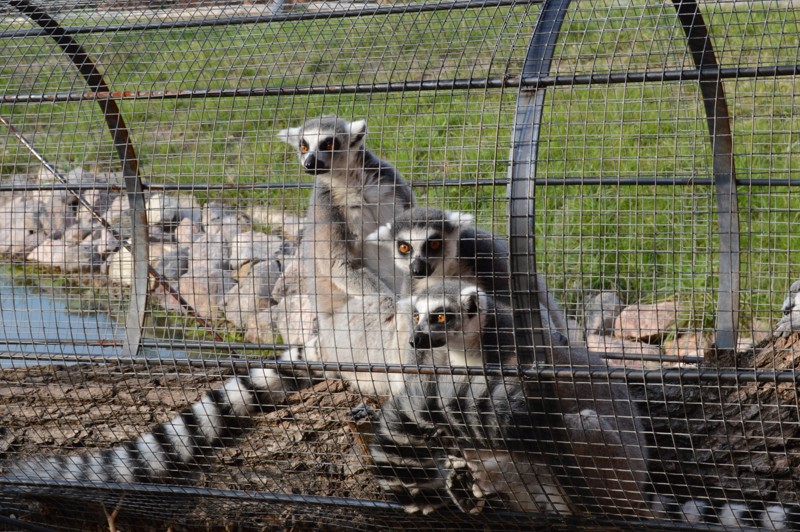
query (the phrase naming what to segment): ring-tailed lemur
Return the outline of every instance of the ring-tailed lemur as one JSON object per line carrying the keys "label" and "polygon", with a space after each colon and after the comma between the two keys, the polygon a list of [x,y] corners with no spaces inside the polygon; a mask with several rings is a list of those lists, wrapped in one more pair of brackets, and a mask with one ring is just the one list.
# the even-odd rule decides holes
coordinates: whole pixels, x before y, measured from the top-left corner
{"label": "ring-tailed lemur", "polygon": [[[269,368],[258,368],[250,371],[248,376],[234,377],[225,382],[222,388],[207,392],[202,399],[173,418],[131,442],[110,449],[78,455],[36,457],[11,464],[5,476],[25,480],[57,480],[99,482],[174,482],[178,480],[190,480],[218,449],[235,446],[236,440],[251,422],[252,416],[264,408],[273,406],[277,394],[301,386],[293,382],[303,377],[299,372],[289,371],[282,375]],[[411,350],[408,341],[411,329],[410,299],[395,302],[393,298],[376,294],[353,298],[330,319],[330,331],[322,329],[318,345],[313,346],[314,359],[328,362],[386,364],[412,363],[407,355]],[[384,396],[402,389],[404,383],[402,374],[342,371],[332,373],[343,378],[363,394]]]}
{"label": "ring-tailed lemur", "polygon": [[[532,405],[517,377],[435,375],[407,377],[405,390],[382,407],[370,451],[381,486],[398,497],[408,510],[428,512],[449,502],[469,512],[479,512],[488,499],[501,498],[512,508],[520,511],[573,513],[579,503],[553,470],[555,449],[548,449],[545,417],[554,414]],[[566,440],[575,458],[575,465],[596,505],[615,507],[625,515],[651,515],[644,492],[648,478],[642,428],[632,406],[625,384],[598,379],[590,381],[570,380],[554,384]],[[453,279],[430,285],[411,298],[415,324],[410,341],[420,364],[464,364],[509,363],[517,360],[512,316],[508,308],[482,289]],[[581,367],[601,365],[584,349],[570,349],[564,336],[552,330],[552,355],[555,365]]]}
{"label": "ring-tailed lemur", "polygon": [[[380,159],[366,149],[364,142],[367,131],[365,121],[348,122],[331,115],[309,120],[301,126],[281,130],[277,137],[296,148],[302,167],[316,179],[300,246],[303,293],[311,298],[313,310],[317,317],[317,334],[302,347],[287,350],[279,357],[283,360],[350,362],[399,363],[403,354],[394,347],[397,294],[406,274],[395,267],[390,255],[376,243],[364,238],[415,205],[415,199],[411,188],[389,163]],[[380,375],[374,378],[363,372],[351,372],[340,375],[367,394],[388,394],[388,381],[393,380],[402,386],[402,378]],[[295,388],[310,381],[295,369],[282,377],[272,370],[265,370],[261,377],[274,392],[273,397],[279,401],[283,390]]]}
{"label": "ring-tailed lemur", "polygon": [[[440,282],[448,278],[457,278],[477,286],[506,304],[510,304],[510,273],[508,244],[505,239],[472,224],[473,217],[462,213],[426,207],[416,207],[398,214],[393,221],[382,226],[375,232],[367,236],[366,240],[380,242],[383,247],[391,247],[397,268],[405,271],[408,285],[404,287],[404,293],[416,293],[424,289],[431,282]],[[547,286],[543,274],[537,273],[537,292],[545,297],[540,297],[540,310],[543,314],[543,322],[564,335],[568,335],[568,325],[562,309]]]}
{"label": "ring-tailed lemur", "polygon": [[[793,505],[739,503],[698,499],[679,501],[673,497],[648,493],[647,444],[639,417],[625,383],[593,375],[592,381],[562,378],[556,381],[557,408],[567,436],[561,446],[550,446],[552,413],[541,410],[542,404],[524,393],[523,384],[518,377],[473,375],[407,376],[405,389],[380,409],[370,449],[376,475],[383,489],[396,496],[409,512],[429,512],[449,504],[474,514],[495,500],[512,509],[533,512],[579,513],[583,504],[595,512],[636,517],[666,517],[687,522],[782,530],[800,530],[800,507]],[[508,364],[515,362],[513,319],[508,309],[479,288],[450,280],[430,286],[410,299],[416,324],[409,338],[419,364],[479,365],[492,362]],[[556,366],[600,369],[603,361],[583,348],[569,348],[563,335],[553,330],[551,359]],[[572,454],[574,462],[567,470],[567,477],[579,475],[584,486],[577,491],[551,470],[556,452]]]}
{"label": "ring-tailed lemur", "polygon": [[[370,359],[364,346],[372,347],[374,338],[381,338],[389,351],[395,324],[388,318],[395,315],[397,287],[403,282],[405,274],[395,268],[390,256],[375,243],[365,241],[365,237],[415,205],[415,199],[410,186],[389,163],[372,154],[365,146],[367,127],[364,120],[351,122],[332,116],[323,116],[309,120],[301,126],[281,130],[277,137],[296,148],[301,167],[316,178],[299,250],[302,272],[302,293],[310,298],[312,307],[317,317],[317,333],[304,346],[287,350],[278,358],[285,361],[384,362],[383,356],[378,360]],[[286,392],[306,385],[311,381],[300,370],[292,369],[281,374],[271,369],[251,371],[250,378],[271,391],[271,403],[281,401]],[[390,379],[384,375],[378,378],[379,384],[374,387],[368,373],[349,373],[343,378],[365,387],[364,393],[387,393],[388,387],[382,385]],[[388,359],[398,362],[402,354],[398,353]]]}
{"label": "ring-tailed lemur", "polygon": [[415,205],[415,199],[411,188],[390,163],[383,161],[366,149],[364,141],[367,133],[366,121],[351,122],[332,116],[324,116],[309,120],[301,126],[280,130],[278,137],[295,148],[305,171],[316,177],[300,248],[307,294],[316,299],[316,311],[331,313],[347,298],[365,294],[388,293],[395,293],[396,275],[390,259],[380,260],[376,246],[365,249],[364,238]]}

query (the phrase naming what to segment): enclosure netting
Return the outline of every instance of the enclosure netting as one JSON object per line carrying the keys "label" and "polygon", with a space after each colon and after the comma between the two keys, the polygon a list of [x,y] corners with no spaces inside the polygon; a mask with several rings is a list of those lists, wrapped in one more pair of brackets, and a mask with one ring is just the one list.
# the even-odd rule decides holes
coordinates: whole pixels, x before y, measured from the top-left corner
{"label": "enclosure netting", "polygon": [[[499,0],[227,3],[223,1],[7,0],[0,9],[0,313],[0,527],[63,529],[455,529],[629,526],[798,526],[800,466],[796,358],[789,289],[800,276],[800,211],[794,174],[800,169],[800,11],[792,1],[699,3]],[[146,478],[144,462],[177,459],[137,451],[133,483],[84,478],[64,465],[61,478],[15,475],[15,465],[42,456],[81,456],[120,446],[155,429],[154,447],[177,414],[240,377],[277,368],[293,384],[313,369],[338,369],[331,359],[276,362],[276,356],[325,336],[300,257],[314,178],[298,162],[298,143],[283,143],[278,134],[324,114],[366,124],[365,146],[409,181],[418,205],[469,214],[476,226],[510,242],[515,355],[499,368],[417,359],[417,366],[379,355],[355,361],[357,379],[402,374],[436,380],[443,395],[448,372],[524,388],[530,416],[544,424],[527,432],[557,441],[523,441],[549,473],[483,498],[473,490],[490,454],[520,447],[509,431],[474,428],[491,445],[453,443],[452,427],[438,426],[422,446],[449,445],[438,464],[451,486],[457,457],[471,469],[463,495],[484,510],[468,513],[437,491],[432,514],[411,513],[377,482],[373,433],[388,398],[359,393],[352,380],[329,377],[240,414],[229,412],[231,433],[205,446],[201,462],[165,480]],[[569,351],[586,349],[603,363],[554,362],[546,317],[532,303],[545,296],[529,274],[540,271],[566,318]],[[559,381],[614,427],[587,443],[571,437],[566,404]],[[705,501],[718,509],[696,523],[674,511],[650,511],[656,501]],[[520,502],[537,486],[573,500],[564,506]],[[597,388],[605,386],[629,408],[609,415]],[[619,435],[630,463],[602,461]],[[619,481],[604,499],[592,487],[595,477]],[[445,408],[462,407],[483,388],[476,385]],[[639,417],[639,425],[615,424],[614,415]],[[394,329],[381,317],[369,337]],[[502,400],[480,402],[480,409],[505,408]],[[723,502],[730,505],[739,517],[725,521]],[[643,482],[620,479],[627,467]],[[627,500],[640,494],[647,510]],[[424,461],[424,449],[405,458]]]}

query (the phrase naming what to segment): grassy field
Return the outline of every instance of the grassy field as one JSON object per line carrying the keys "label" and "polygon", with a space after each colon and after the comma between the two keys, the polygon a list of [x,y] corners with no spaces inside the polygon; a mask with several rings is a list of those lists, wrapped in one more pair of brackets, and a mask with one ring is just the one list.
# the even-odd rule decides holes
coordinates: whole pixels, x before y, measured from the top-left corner
{"label": "grassy field", "polygon": [[[276,207],[302,210],[306,192],[246,190],[208,191],[207,183],[287,183],[302,180],[290,149],[274,139],[277,130],[324,112],[369,119],[371,147],[417,185],[423,202],[475,212],[481,224],[505,231],[505,187],[435,187],[442,179],[506,178],[517,88],[348,94],[334,90],[347,84],[518,77],[538,9],[534,6],[518,7],[232,26],[86,34],[78,38],[100,64],[113,90],[200,91],[207,89],[286,89],[287,95],[170,99],[141,97],[120,102],[132,133],[146,180],[191,185],[202,199],[225,196],[233,202],[267,202]],[[576,309],[586,289],[617,288],[628,301],[681,300],[688,310],[682,326],[713,326],[718,242],[713,188],[706,186],[630,186],[613,184],[623,178],[708,178],[712,176],[707,126],[695,82],[578,85],[555,88],[548,95],[537,168],[539,178],[604,179],[607,185],[538,186],[536,203],[539,261],[568,306]],[[794,78],[731,79],[725,85],[733,119],[737,175],[746,182],[739,190],[742,257],[742,325],[773,321],[790,282],[800,277],[800,235],[790,231],[800,216],[800,204],[791,188],[749,186],[747,179],[788,178],[800,167],[800,88]],[[575,2],[556,53],[555,69],[560,75],[675,70],[693,67],[670,5]],[[3,104],[0,112],[25,133],[49,160],[65,170],[76,166],[105,171],[119,168],[107,132],[94,102]],[[703,5],[722,67],[748,67],[797,64],[800,12],[767,2]],[[84,84],[46,38],[0,39],[0,95],[82,93]],[[11,138],[0,138],[1,177],[37,170],[28,153]],[[333,87],[329,95],[290,94],[294,88]],[[84,22],[77,17],[63,21],[66,25]],[[7,21],[1,29],[17,28]]]}

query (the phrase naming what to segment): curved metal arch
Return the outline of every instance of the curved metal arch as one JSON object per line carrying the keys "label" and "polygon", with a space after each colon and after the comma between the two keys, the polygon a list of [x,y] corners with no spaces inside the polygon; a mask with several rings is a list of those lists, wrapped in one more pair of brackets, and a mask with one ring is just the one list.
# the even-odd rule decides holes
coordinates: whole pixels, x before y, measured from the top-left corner
{"label": "curved metal arch", "polygon": [[[739,228],[736,178],[733,151],[733,137],[722,78],[705,79],[701,76],[699,83],[711,139],[713,160],[712,164],[717,208],[720,253],[719,266],[719,285],[715,343],[716,350],[710,350],[704,361],[706,365],[715,365],[719,354],[724,352],[733,353],[736,347],[739,304],[740,263],[739,246]],[[719,69],[711,39],[698,5],[694,0],[672,0],[687,40],[687,45],[697,69],[710,68]]]}
{"label": "curved metal arch", "polygon": [[[89,87],[96,94],[105,94],[110,96],[96,99],[112,136],[115,148],[121,161],[125,186],[128,195],[132,225],[132,235],[129,243],[125,245],[132,255],[132,294],[125,326],[125,340],[121,353],[131,356],[137,354],[141,346],[148,290],[148,277],[152,276],[175,298],[186,312],[213,335],[216,342],[227,343],[208,321],[195,310],[164,277],[149,264],[147,223],[144,193],[144,185],[138,172],[138,160],[125,122],[108,86],[99,70],[89,55],[67,30],[59,25],[47,12],[25,0],[9,0],[10,4],[38,24],[46,34],[53,38],[79,71]],[[6,124],[55,175],[60,176],[11,125]],[[100,214],[93,213],[98,219]]]}
{"label": "curved metal arch", "polygon": [[[520,363],[546,362],[539,303],[541,294],[535,293],[536,251],[535,234],[535,181],[538,146],[546,87],[537,87],[533,89],[521,89],[518,99],[514,124],[510,162],[508,191],[510,216],[509,227],[510,264],[512,276],[513,305],[522,312],[514,312],[516,338]],[[540,10],[524,63],[522,74],[523,79],[540,78],[549,75],[555,46],[564,19],[571,0],[545,0]]]}
{"label": "curved metal arch", "polygon": [[[515,333],[522,363],[547,362],[538,303],[541,294],[535,293],[535,208],[534,204],[536,165],[546,86],[521,90],[518,98],[513,133],[508,192],[510,218],[509,233],[514,307],[523,311],[515,313]],[[705,361],[707,365],[715,365],[717,353],[735,351],[739,303],[739,225],[732,131],[721,78],[709,79],[700,76],[699,81],[712,145],[714,186],[717,206],[720,249],[720,274],[715,343],[717,352],[708,354]],[[523,65],[523,80],[540,79],[549,76],[556,42],[571,0],[544,0]],[[710,37],[697,3],[693,0],[672,0],[687,40],[687,45],[697,69],[719,69]]]}
{"label": "curved metal arch", "polygon": [[[138,172],[138,160],[126,125],[116,102],[111,98],[97,100],[112,137],[116,151],[122,163],[123,176],[130,206],[130,213],[132,224],[132,234],[130,242],[132,261],[131,298],[125,328],[125,343],[122,349],[123,353],[131,356],[137,354],[141,341],[147,297],[148,274],[149,266],[147,239],[147,224],[143,184]],[[52,38],[73,63],[92,91],[109,93],[109,89],[97,67],[83,47],[70,35],[43,9],[32,4],[27,0],[9,0],[10,4],[37,24]]]}

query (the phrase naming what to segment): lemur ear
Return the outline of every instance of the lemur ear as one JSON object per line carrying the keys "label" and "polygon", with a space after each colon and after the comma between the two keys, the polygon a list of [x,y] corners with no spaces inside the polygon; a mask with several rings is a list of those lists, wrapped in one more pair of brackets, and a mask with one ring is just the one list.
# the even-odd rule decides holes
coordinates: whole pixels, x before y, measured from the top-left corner
{"label": "lemur ear", "polygon": [[296,146],[299,144],[301,128],[297,127],[293,128],[284,129],[278,132],[277,138],[291,145]]}
{"label": "lemur ear", "polygon": [[800,292],[800,281],[795,281],[790,287],[790,293],[795,294],[799,292]]}
{"label": "lemur ear", "polygon": [[462,289],[461,294],[461,301],[462,307],[466,312],[468,316],[472,316],[477,315],[481,306],[481,298],[485,297],[485,293],[476,286],[470,285]]}
{"label": "lemur ear", "polygon": [[451,223],[455,224],[459,226],[464,226],[473,225],[475,219],[473,215],[471,214],[458,211],[446,211],[446,219]]}
{"label": "lemur ear", "polygon": [[384,241],[392,239],[392,224],[391,222],[379,227],[376,231],[375,231],[368,235],[363,239],[366,241]]}
{"label": "lemur ear", "polygon": [[353,146],[358,143],[363,141],[367,133],[367,124],[365,120],[359,120],[349,124],[350,145]]}

